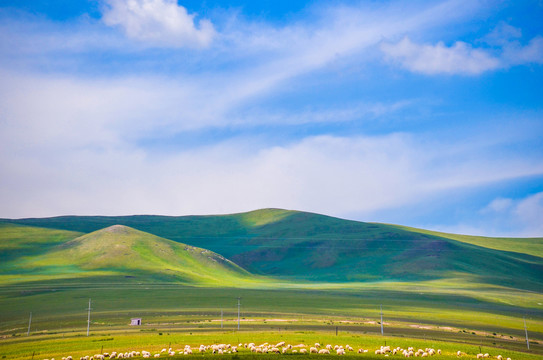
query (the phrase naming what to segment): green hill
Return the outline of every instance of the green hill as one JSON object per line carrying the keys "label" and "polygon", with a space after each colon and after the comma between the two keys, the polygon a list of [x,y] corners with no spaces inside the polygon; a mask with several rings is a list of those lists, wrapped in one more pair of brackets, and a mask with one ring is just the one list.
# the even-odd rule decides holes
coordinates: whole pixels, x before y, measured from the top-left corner
{"label": "green hill", "polygon": [[192,216],[176,217],[154,216],[98,217],[79,217],[75,216],[40,219],[8,220],[18,223],[72,231],[89,232],[115,224],[123,224],[168,239],[217,252],[253,273],[295,280],[342,282],[359,281],[417,281],[450,278],[457,278],[468,281],[529,289],[540,289],[543,282],[543,238],[529,239],[516,239],[482,238],[440,233],[392,225],[352,221],[311,213],[273,209],[265,209],[239,214],[212,216]]}
{"label": "green hill", "polygon": [[0,252],[6,260],[0,266],[0,279],[5,283],[51,279],[68,279],[95,278],[101,281],[148,281],[152,280],[169,281],[194,285],[228,285],[255,280],[251,274],[220,255],[210,251],[165,239],[121,225],[115,225],[83,235],[73,232],[5,224],[0,227]]}

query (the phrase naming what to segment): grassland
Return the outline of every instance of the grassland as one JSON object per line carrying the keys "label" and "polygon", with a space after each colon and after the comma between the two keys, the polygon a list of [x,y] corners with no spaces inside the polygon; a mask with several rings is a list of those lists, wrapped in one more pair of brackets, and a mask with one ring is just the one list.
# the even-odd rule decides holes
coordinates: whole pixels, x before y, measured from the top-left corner
{"label": "grassland", "polygon": [[[1,320],[0,333],[3,337],[0,348],[9,349],[15,359],[33,346],[50,342],[51,348],[72,349],[69,345],[74,342],[81,341],[80,349],[88,351],[103,343],[91,343],[99,337],[125,340],[111,344],[115,347],[130,346],[130,340],[144,347],[164,347],[166,336],[173,336],[171,342],[197,345],[201,336],[212,342],[232,342],[233,337],[256,337],[277,339],[290,333],[307,341],[335,336],[336,326],[340,334],[356,337],[363,343],[380,333],[379,305],[383,305],[385,334],[396,341],[416,341],[425,343],[438,341],[469,345],[498,349],[500,352],[525,350],[523,320],[525,314],[532,342],[531,353],[543,355],[543,313],[537,303],[543,301],[539,294],[517,294],[519,300],[534,303],[536,307],[530,308],[477,299],[465,295],[433,293],[428,287],[423,294],[413,291],[396,291],[391,287],[349,289],[317,287],[289,289],[268,287],[259,289],[181,286],[174,284],[129,284],[107,283],[102,280],[94,284],[30,284],[2,288],[0,295]],[[96,337],[88,340],[85,336],[88,298],[92,298],[91,334]],[[237,333],[237,297],[241,297],[241,333]],[[128,326],[131,317],[143,317],[144,325],[138,328]],[[30,310],[33,315],[30,337],[26,336]],[[221,309],[223,313],[223,329],[220,320]]]}
{"label": "grassland", "polygon": [[[170,344],[174,346],[223,343],[289,341],[293,343],[347,343],[354,347],[376,348],[385,341],[396,346],[441,347],[448,360],[458,348],[468,353],[468,358],[481,351],[522,360],[543,357],[543,281],[541,239],[493,239],[432,232],[389,225],[352,222],[315,214],[269,209],[250,213],[221,216],[168,218],[151,216],[123,217],[76,217],[22,220],[15,224],[4,221],[0,226],[0,359],[25,359],[88,355],[100,351],[137,349],[158,350]],[[254,275],[212,251],[206,248],[225,250],[229,258],[240,260],[261,275]],[[92,299],[91,336],[85,337],[88,299]],[[523,317],[532,340],[530,352],[526,349]],[[143,317],[144,326],[129,327],[130,317]],[[241,330],[237,331],[237,297],[241,299]],[[380,305],[383,309],[385,338],[380,335]],[[223,357],[252,359],[252,354],[242,353]],[[27,337],[29,313],[33,322]],[[355,356],[374,359],[374,354]]]}

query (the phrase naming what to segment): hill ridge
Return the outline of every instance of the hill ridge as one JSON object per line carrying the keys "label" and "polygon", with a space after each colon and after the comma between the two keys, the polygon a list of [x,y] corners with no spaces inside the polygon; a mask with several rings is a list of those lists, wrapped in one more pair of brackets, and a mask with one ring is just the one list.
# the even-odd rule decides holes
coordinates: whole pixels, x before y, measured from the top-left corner
{"label": "hill ridge", "polygon": [[504,286],[517,286],[532,289],[543,284],[543,257],[540,249],[543,239],[529,239],[523,242],[523,248],[516,246],[518,242],[501,242],[500,249],[468,236],[440,233],[397,225],[362,222],[306,212],[270,208],[244,213],[217,215],[170,217],[165,216],[73,217],[21,220],[16,222],[88,232],[116,225],[126,226],[177,242],[210,250],[221,255],[254,274],[278,277],[292,280],[345,282],[358,281],[420,281],[461,276],[474,281],[485,281]]}

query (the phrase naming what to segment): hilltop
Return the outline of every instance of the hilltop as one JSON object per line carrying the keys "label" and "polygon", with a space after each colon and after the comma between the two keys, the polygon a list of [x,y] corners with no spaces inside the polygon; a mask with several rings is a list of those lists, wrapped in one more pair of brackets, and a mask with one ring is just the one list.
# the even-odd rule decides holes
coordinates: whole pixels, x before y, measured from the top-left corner
{"label": "hilltop", "polygon": [[9,258],[0,266],[3,282],[58,279],[97,278],[108,281],[153,281],[160,280],[195,285],[227,285],[253,279],[252,275],[224,257],[211,251],[168,240],[122,225],[114,225],[86,234],[26,226],[3,224],[0,228],[2,236],[2,254],[9,247]]}

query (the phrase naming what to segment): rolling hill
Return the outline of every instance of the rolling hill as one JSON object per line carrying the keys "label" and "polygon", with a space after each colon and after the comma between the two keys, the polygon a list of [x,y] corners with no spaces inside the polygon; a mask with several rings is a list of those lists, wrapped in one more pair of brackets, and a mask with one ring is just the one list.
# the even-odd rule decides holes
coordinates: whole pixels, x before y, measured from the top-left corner
{"label": "rolling hill", "polygon": [[211,250],[224,256],[252,273],[272,276],[295,281],[359,282],[378,281],[418,281],[455,278],[478,283],[488,283],[501,286],[540,290],[543,283],[543,238],[525,239],[507,239],[474,237],[440,233],[392,225],[352,221],[311,213],[274,209],[265,209],[245,213],[228,215],[171,217],[161,216],[85,217],[74,216],[36,219],[2,220],[6,222],[87,233],[117,224],[128,226],[174,241]]}
{"label": "rolling hill", "polygon": [[66,231],[16,225],[2,224],[0,228],[0,252],[4,260],[0,266],[0,282],[4,283],[50,279],[69,279],[94,278],[100,281],[167,281],[195,285],[229,285],[255,279],[252,275],[220,255],[210,251],[165,239],[122,225],[115,225],[86,234]]}

